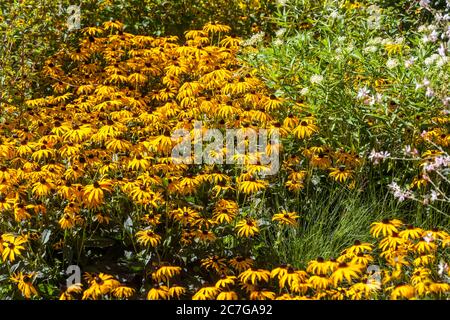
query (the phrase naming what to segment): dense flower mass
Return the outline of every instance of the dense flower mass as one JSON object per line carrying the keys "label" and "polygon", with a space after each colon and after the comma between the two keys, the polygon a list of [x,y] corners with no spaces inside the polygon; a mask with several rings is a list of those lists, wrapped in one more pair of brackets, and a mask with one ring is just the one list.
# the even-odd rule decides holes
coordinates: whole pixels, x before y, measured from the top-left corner
{"label": "dense flower mass", "polygon": [[[227,33],[231,30],[227,25],[209,24],[202,29],[186,32],[186,45],[178,45],[175,37],[137,36],[124,32],[121,22],[113,21],[104,24],[102,28],[87,28],[82,32],[86,35],[77,48],[64,49],[47,61],[43,73],[54,81],[52,95],[27,101],[25,109],[10,107],[2,113],[7,120],[2,124],[1,208],[4,225],[9,223],[12,229],[10,233],[2,235],[2,261],[12,263],[17,259],[33,259],[33,249],[41,237],[45,237],[47,245],[52,244],[56,254],[61,254],[74,244],[81,253],[86,249],[82,242],[95,242],[97,238],[105,239],[120,225],[128,225],[127,233],[120,240],[127,246],[131,245],[166,271],[163,259],[182,262],[177,256],[186,250],[204,250],[223,253],[217,239],[229,234],[245,240],[258,235],[261,227],[253,213],[239,210],[238,199],[263,192],[270,184],[258,175],[265,166],[245,160],[242,165],[204,165],[197,167],[174,163],[170,153],[177,141],[171,136],[174,131],[181,128],[194,133],[193,121],[201,120],[204,126],[216,128],[282,128],[287,133],[292,132],[299,122],[302,140],[318,130],[310,116],[298,114],[292,121],[285,121],[283,106],[286,102],[270,94],[252,70],[240,63],[236,56],[240,39]],[[83,298],[96,298],[108,294],[125,297],[132,291],[101,274],[88,281],[90,286],[83,294]],[[179,267],[172,267],[178,271],[153,273],[151,279],[159,287],[148,293],[149,297],[180,296],[186,288],[174,289],[158,285],[179,273]],[[202,263],[207,268],[222,272],[227,265],[216,262]],[[298,215],[293,211],[279,221],[293,226]],[[71,288],[61,298],[69,298],[80,290]],[[29,290],[24,294],[28,298],[36,291]],[[301,129],[302,122],[308,123],[308,127]]]}
{"label": "dense flower mass", "polygon": [[[437,42],[450,37],[441,25],[420,28],[427,38],[421,40],[413,31],[406,40],[389,36],[376,40],[370,30],[385,31],[377,19],[386,18],[386,25],[393,23],[380,7],[349,1],[309,6],[311,18],[307,24],[290,1],[278,1],[274,4],[287,27],[273,31],[273,42],[263,44],[269,36],[255,28],[249,40],[235,34],[232,27],[215,21],[185,32],[183,37],[134,34],[126,24],[116,20],[80,29],[78,41],[64,43],[53,56],[44,59],[40,79],[49,84],[41,94],[18,105],[1,101],[0,118],[0,274],[0,296],[29,299],[93,300],[102,299],[286,300],[401,299],[449,299],[450,287],[448,215],[450,178],[448,88],[443,85],[448,77],[447,47]],[[328,24],[348,35],[343,37],[317,23],[326,10]],[[251,1],[239,6],[243,11],[255,7],[263,9],[265,1]],[[216,137],[228,138],[229,131],[243,134],[222,144]],[[271,144],[265,144],[251,133],[264,132]],[[275,172],[265,156],[280,160]],[[353,19],[356,25],[354,30],[344,22]],[[181,157],[178,147],[187,143]],[[429,66],[420,70],[419,61]]]}
{"label": "dense flower mass", "polygon": [[[337,258],[327,259],[320,257],[308,262],[306,270],[297,269],[287,263],[271,269],[256,268],[250,258],[247,262],[242,256],[230,259],[213,256],[204,260],[201,265],[206,270],[210,270],[212,274],[211,282],[207,283],[191,292],[183,284],[183,274],[188,271],[178,266],[163,265],[150,274],[155,284],[148,292],[147,299],[177,299],[191,297],[195,300],[236,300],[240,299],[263,300],[271,299],[290,300],[330,299],[334,300],[351,299],[373,299],[386,298],[391,299],[446,298],[450,291],[450,267],[440,258],[450,245],[450,235],[446,232],[435,230],[425,230],[409,225],[405,225],[400,221],[395,219],[372,223],[371,234],[380,239],[375,242],[363,242],[356,240],[353,245],[343,250]],[[100,273],[98,276],[86,275],[88,286],[83,292],[81,283],[69,288],[61,294],[61,299],[90,298],[130,298],[135,294],[135,290],[122,284],[111,276]],[[22,284],[21,292],[27,297],[32,293],[37,294],[33,286]],[[374,261],[379,261],[380,265],[373,265]],[[24,280],[13,278],[17,283]]]}

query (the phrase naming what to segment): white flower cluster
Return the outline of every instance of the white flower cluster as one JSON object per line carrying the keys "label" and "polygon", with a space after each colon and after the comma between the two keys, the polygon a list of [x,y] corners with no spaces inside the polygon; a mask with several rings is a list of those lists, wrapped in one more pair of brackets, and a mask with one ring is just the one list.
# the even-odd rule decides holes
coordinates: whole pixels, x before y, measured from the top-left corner
{"label": "white flower cluster", "polygon": [[411,191],[409,190],[402,190],[400,186],[395,182],[392,182],[392,183],[388,185],[389,189],[393,192],[394,197],[398,199],[401,202],[405,200],[406,199],[412,199],[413,197],[413,195]]}
{"label": "white flower cluster", "polygon": [[426,78],[421,82],[423,83],[416,83],[416,90],[418,90],[422,88],[424,88],[426,89],[425,96],[429,98],[434,97],[435,94],[433,89],[432,89],[430,81]]}
{"label": "white flower cluster", "polygon": [[405,60],[404,64],[405,68],[409,68],[414,64],[417,59],[417,58],[413,56],[413,57],[408,58],[410,59]]}
{"label": "white flower cluster", "polygon": [[273,45],[276,46],[280,46],[284,44],[283,36],[286,32],[286,29],[284,28],[279,28],[275,33],[276,38],[273,42]]}
{"label": "white flower cluster", "polygon": [[415,147],[414,149],[410,146],[412,145],[406,145],[404,149],[404,154],[408,156],[416,156],[418,155],[418,151]]}
{"label": "white flower cluster", "polygon": [[388,59],[386,63],[386,67],[389,69],[392,69],[398,66],[399,65],[399,61],[398,60],[394,58],[389,58],[391,59]]}
{"label": "white flower cluster", "polygon": [[319,74],[314,74],[316,75],[311,76],[310,81],[313,84],[319,84],[323,81],[324,77],[323,76]]}
{"label": "white flower cluster", "polygon": [[278,38],[282,37],[285,33],[286,32],[286,28],[282,28],[278,29],[275,33],[276,37]]}
{"label": "white flower cluster", "polygon": [[425,33],[422,38],[422,42],[426,44],[430,42],[433,43],[437,42],[439,39],[443,39],[447,36],[445,32],[444,33],[440,33],[437,26],[433,24],[431,24],[427,26],[423,25],[418,28],[419,33]]}
{"label": "white flower cluster", "polygon": [[309,92],[309,88],[305,87],[306,88],[302,88],[300,91],[300,93],[302,96],[306,96]]}
{"label": "white flower cluster", "polygon": [[280,6],[286,6],[286,5],[288,2],[288,0],[276,0],[276,4]]}
{"label": "white flower cluster", "polygon": [[389,152],[385,151],[378,152],[373,149],[368,157],[374,164],[378,164],[386,159],[390,157],[391,154]]}
{"label": "white flower cluster", "polygon": [[367,21],[368,28],[373,29],[375,30],[380,28],[382,24],[382,11],[380,7],[376,5],[371,5],[366,9],[369,14],[369,18],[368,16]]}
{"label": "white flower cluster", "polygon": [[371,96],[370,91],[367,87],[360,88],[357,94],[357,98],[358,100],[362,100],[364,103],[364,104],[372,106],[377,103],[381,103],[383,100],[383,95],[379,93],[374,94],[376,95],[372,95]]}
{"label": "white flower cluster", "polygon": [[374,53],[378,51],[378,47],[377,47],[373,45],[369,46],[368,46],[363,49],[363,52],[366,53]]}
{"label": "white flower cluster", "polygon": [[428,57],[424,60],[424,64],[429,67],[433,66],[434,65],[440,68],[446,64],[449,60],[449,57],[446,56],[444,51],[444,55],[438,54],[433,54],[429,57]]}
{"label": "white flower cluster", "polygon": [[445,167],[449,167],[450,165],[450,157],[449,155],[446,155],[442,156],[434,157],[433,162],[426,163],[423,168],[423,170],[428,172],[437,170]]}
{"label": "white flower cluster", "polygon": [[264,32],[259,32],[257,33],[252,35],[250,38],[243,41],[241,45],[244,47],[251,46],[255,46],[262,42],[264,38],[265,34]]}

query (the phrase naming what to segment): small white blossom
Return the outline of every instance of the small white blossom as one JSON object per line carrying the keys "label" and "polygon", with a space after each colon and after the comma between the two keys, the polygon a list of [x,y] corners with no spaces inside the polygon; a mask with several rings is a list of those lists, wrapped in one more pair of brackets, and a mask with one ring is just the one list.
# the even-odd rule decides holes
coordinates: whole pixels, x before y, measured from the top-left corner
{"label": "small white blossom", "polygon": [[404,192],[399,185],[395,182],[390,183],[388,186],[391,190],[392,191],[395,198],[396,198],[401,202],[405,200],[413,197],[412,192],[408,190],[404,190]]}
{"label": "small white blossom", "polygon": [[278,38],[279,39],[275,39],[273,42],[273,45],[276,46],[280,46],[284,44],[284,41],[283,40]]}
{"label": "small white blossom", "polygon": [[384,39],[380,37],[376,37],[372,39],[369,39],[368,44],[375,44],[373,45],[380,44],[384,44],[382,43],[386,40],[382,40]]}
{"label": "small white blossom", "polygon": [[369,47],[365,47],[363,50],[364,53],[373,53],[377,52],[378,48],[375,46],[367,46]]}
{"label": "small white blossom", "polygon": [[427,137],[428,132],[425,130],[423,130],[421,134],[421,137],[425,139],[426,135]]}
{"label": "small white blossom", "polygon": [[396,59],[388,59],[387,63],[386,61],[386,66],[388,69],[392,69],[398,66],[398,60]]}
{"label": "small white blossom", "polygon": [[[444,106],[448,106],[450,103],[450,97],[446,97],[442,99],[442,102]],[[444,114],[445,112],[447,110],[444,110]],[[446,114],[448,114],[447,112]]]}
{"label": "small white blossom", "polygon": [[435,30],[433,30],[431,34],[428,37],[431,42],[436,42],[438,40],[439,36],[438,32]]}
{"label": "small white blossom", "polygon": [[354,49],[355,48],[353,44],[348,44],[346,48],[346,52],[352,52]]}
{"label": "small white blossom", "polygon": [[276,37],[281,37],[285,34],[286,30],[285,28],[282,28],[278,29],[275,33]]}
{"label": "small white blossom", "polygon": [[442,57],[445,57],[446,55],[446,49],[443,44],[441,44],[438,50],[438,54]]}
{"label": "small white blossom", "polygon": [[404,154],[408,156],[417,156],[418,154],[418,150],[416,148],[412,149],[412,147],[410,145],[406,145],[404,149]]}
{"label": "small white blossom", "polygon": [[427,65],[428,66],[433,64],[439,57],[439,55],[438,54],[434,54],[429,57],[427,57],[424,61],[425,65]]}
{"label": "small white blossom", "polygon": [[331,19],[337,19],[339,17],[339,13],[336,9],[335,11],[332,11],[329,16]]}
{"label": "small white blossom", "polygon": [[407,61],[406,59],[404,66],[405,64],[405,68],[410,68],[414,63],[417,59],[416,57],[413,57],[409,58]]}
{"label": "small white blossom", "polygon": [[433,237],[431,232],[429,232],[422,238],[428,243],[432,242],[434,241],[434,237]]}
{"label": "small white blossom", "polygon": [[430,0],[420,0],[419,5],[423,7],[428,7],[430,3]]}
{"label": "small white blossom", "polygon": [[318,74],[311,76],[310,81],[312,84],[319,84],[323,81],[324,77],[321,75]]}
{"label": "small white blossom", "polygon": [[448,273],[449,269],[449,265],[442,260],[441,259],[438,265],[438,273],[441,277],[445,274]]}
{"label": "small white blossom", "polygon": [[441,58],[437,59],[436,66],[439,68],[443,67],[448,61],[449,59],[450,58],[446,56],[444,57],[439,57]]}
{"label": "small white blossom", "polygon": [[311,180],[311,181],[313,184],[314,185],[318,185],[320,182],[320,177],[319,177],[315,175],[314,175]]}
{"label": "small white blossom", "polygon": [[397,37],[394,42],[396,44],[403,44],[405,39],[403,38],[405,37]]}
{"label": "small white blossom", "polygon": [[430,87],[428,87],[425,94],[427,98],[428,97],[430,98],[434,96],[435,94],[432,88]]}
{"label": "small white blossom", "polygon": [[377,30],[376,29],[380,28],[381,24],[381,16],[378,14],[374,14],[376,15],[372,15],[367,18],[367,22],[368,28]]}
{"label": "small white blossom", "polygon": [[276,0],[277,5],[281,6],[285,6],[287,4],[288,0]]}
{"label": "small white blossom", "polygon": [[375,5],[369,5],[371,6],[367,7],[367,12],[370,14],[380,14],[381,12],[381,8],[379,6]]}
{"label": "small white blossom", "polygon": [[422,25],[418,27],[418,32],[425,32],[427,30],[427,26],[426,25]]}
{"label": "small white blossom", "polygon": [[360,89],[359,90],[357,96],[358,100],[359,99],[367,98],[369,96],[370,92],[367,88],[368,87],[364,87]]}
{"label": "small white blossom", "polygon": [[306,86],[304,89],[303,87],[300,91],[300,94],[304,96],[308,94],[309,92],[309,90]]}
{"label": "small white blossom", "polygon": [[390,157],[390,153],[386,151],[378,152],[377,152],[374,150],[373,149],[368,157],[374,164],[379,164],[380,161],[383,161],[389,157]]}
{"label": "small white blossom", "polygon": [[264,32],[259,32],[255,34],[254,34],[248,39],[242,42],[242,46],[246,47],[247,46],[254,46],[262,42],[264,38],[265,34]]}
{"label": "small white blossom", "polygon": [[432,201],[436,201],[438,198],[438,193],[434,190],[432,190],[430,196],[430,200]]}

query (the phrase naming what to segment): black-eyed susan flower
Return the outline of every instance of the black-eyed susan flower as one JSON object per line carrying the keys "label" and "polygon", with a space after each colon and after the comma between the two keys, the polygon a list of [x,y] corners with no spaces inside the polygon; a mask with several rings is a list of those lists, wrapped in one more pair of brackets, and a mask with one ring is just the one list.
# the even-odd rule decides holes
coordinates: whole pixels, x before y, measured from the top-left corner
{"label": "black-eyed susan flower", "polygon": [[239,298],[236,292],[232,291],[223,291],[218,294],[216,299],[219,300],[238,300]]}
{"label": "black-eyed susan flower", "polygon": [[80,283],[76,283],[72,285],[71,285],[60,295],[59,300],[73,300],[77,299],[73,296],[76,294],[81,294],[83,291],[83,285]]}
{"label": "black-eyed susan flower", "polygon": [[14,262],[18,256],[20,256],[23,250],[25,250],[24,244],[27,243],[27,239],[22,236],[15,236],[11,234],[3,234],[1,237],[1,248],[2,246],[1,254],[3,261]]}
{"label": "black-eyed susan flower", "polygon": [[387,235],[391,235],[395,232],[398,233],[398,229],[402,224],[401,220],[395,219],[384,219],[380,222],[376,222],[372,223],[370,232],[374,237],[378,238],[381,234],[383,237]]}
{"label": "black-eyed susan flower", "polygon": [[266,189],[268,185],[268,182],[264,180],[259,180],[252,178],[248,179],[250,180],[245,180],[238,183],[238,187],[239,191],[248,194],[256,193],[257,192]]}
{"label": "black-eyed susan flower", "polygon": [[237,235],[241,237],[252,237],[258,234],[259,233],[259,229],[258,224],[256,220],[251,218],[247,218],[242,220],[237,223],[235,228],[237,229]]}
{"label": "black-eyed susan flower", "polygon": [[236,256],[238,257],[231,258],[229,262],[232,267],[239,273],[240,273],[252,267],[253,265],[254,260],[250,258],[246,258],[241,256]]}
{"label": "black-eyed susan flower", "polygon": [[136,233],[137,241],[141,244],[145,246],[150,246],[154,247],[158,246],[161,241],[161,236],[154,232],[153,230],[149,229],[144,229],[146,230],[141,230]]}
{"label": "black-eyed susan flower", "polygon": [[419,241],[414,245],[414,251],[420,254],[430,253],[436,250],[437,248],[437,246],[435,242],[431,241],[427,241],[423,239]]}
{"label": "black-eyed susan flower", "polygon": [[411,226],[413,225],[408,225],[405,230],[400,231],[399,234],[400,237],[405,240],[413,240],[421,238],[421,236],[423,233],[423,229],[417,227]]}
{"label": "black-eyed susan flower", "polygon": [[351,259],[351,263],[358,265],[362,265],[365,266],[369,265],[369,263],[373,262],[374,258],[369,254],[366,254],[362,252],[359,252]]}
{"label": "black-eyed susan flower", "polygon": [[210,300],[215,299],[219,292],[219,289],[215,287],[202,287],[193,295],[192,299],[195,300]]}
{"label": "black-eyed susan flower", "polygon": [[349,299],[356,300],[368,299],[372,298],[379,288],[379,285],[366,281],[364,283],[364,281],[355,284],[351,286],[347,292],[347,296],[351,298]]}
{"label": "black-eyed susan flower", "polygon": [[318,257],[317,259],[309,261],[308,264],[306,271],[317,275],[323,275],[327,274],[329,270],[330,270],[329,265],[325,259],[321,257]]}
{"label": "black-eyed susan flower", "polygon": [[288,271],[288,267],[290,267],[289,265],[283,264],[276,268],[271,271],[271,278],[277,278],[278,280],[282,278]]}
{"label": "black-eyed susan flower", "polygon": [[236,276],[232,276],[222,275],[220,279],[216,282],[215,286],[218,288],[227,288],[234,285],[236,280]]}
{"label": "black-eyed susan flower", "polygon": [[169,297],[174,298],[180,299],[186,292],[186,288],[182,286],[177,285],[174,285],[170,286],[168,291]]}
{"label": "black-eyed susan flower", "polygon": [[69,229],[73,228],[77,225],[81,224],[84,222],[83,218],[79,216],[76,212],[66,212],[68,213],[64,213],[58,222],[61,228],[64,229]]}
{"label": "black-eyed susan flower", "polygon": [[205,268],[207,270],[213,270],[219,273],[223,270],[227,268],[226,261],[227,260],[216,255],[215,255],[201,260],[201,266]]}
{"label": "black-eyed susan flower", "polygon": [[373,248],[372,244],[368,243],[365,243],[358,240],[355,240],[353,245],[347,249],[347,253],[357,255],[357,254],[367,252],[367,253],[371,252]]}
{"label": "black-eyed susan flower", "polygon": [[329,176],[335,180],[336,181],[340,182],[344,182],[353,177],[354,173],[354,170],[351,169],[346,167],[345,165],[340,165],[339,167],[335,168],[330,168],[330,171]]}
{"label": "black-eyed susan flower", "polygon": [[84,188],[84,201],[89,208],[93,208],[97,207],[102,204],[103,204],[104,200],[105,192],[110,192],[111,190],[111,186],[112,184],[110,180],[99,180],[101,181],[96,181],[92,184],[88,185]]}
{"label": "black-eyed susan flower", "polygon": [[169,299],[170,295],[169,294],[169,289],[167,286],[163,285],[159,285],[152,287],[149,291],[146,298],[149,300],[165,300]]}
{"label": "black-eyed susan flower", "polygon": [[135,289],[125,286],[121,285],[112,290],[112,295],[117,298],[122,299],[124,299],[132,297],[135,293]]}
{"label": "black-eyed susan flower", "polygon": [[220,199],[216,204],[214,208],[214,212],[213,219],[219,223],[229,223],[233,221],[238,212],[238,206],[236,202],[230,200]]}
{"label": "black-eyed susan flower", "polygon": [[241,273],[240,273],[238,277],[241,282],[246,283],[257,284],[263,282],[268,282],[270,278],[270,271],[262,269],[250,268],[245,271]]}
{"label": "black-eyed susan flower", "polygon": [[279,287],[284,289],[287,285],[288,286],[292,289],[294,285],[295,284],[304,283],[307,277],[307,273],[301,270],[295,270],[292,266],[288,266],[288,267],[285,273],[283,273],[283,276],[279,277]]}
{"label": "black-eyed susan flower", "polygon": [[276,214],[272,217],[272,221],[274,221],[278,222],[283,225],[294,226],[296,226],[298,222],[297,221],[298,217],[299,219],[299,215],[295,212],[288,212],[284,210],[281,212]]}
{"label": "black-eyed susan flower", "polygon": [[274,300],[276,297],[276,293],[267,289],[255,287],[253,290],[251,290],[249,297],[250,300]]}
{"label": "black-eyed susan flower", "polygon": [[177,275],[179,275],[181,271],[181,267],[177,266],[161,266],[161,267],[156,270],[156,271],[152,273],[152,277],[155,281],[160,282],[166,282],[170,281],[170,279]]}
{"label": "black-eyed susan flower", "polygon": [[344,279],[347,280],[348,283],[352,283],[353,280],[359,278],[361,273],[361,269],[359,265],[357,265],[350,263],[345,263],[345,262],[339,264],[335,271],[331,274],[330,279],[334,286],[336,286],[341,283]]}
{"label": "black-eyed susan flower", "polygon": [[217,22],[213,23],[214,22],[209,22],[203,27],[203,31],[205,32],[212,33],[227,33],[231,31],[231,27]]}
{"label": "black-eyed susan flower", "polygon": [[450,284],[445,282],[431,282],[429,285],[429,290],[432,294],[433,293],[440,295],[444,295],[450,292]]}
{"label": "black-eyed susan flower", "polygon": [[380,241],[379,247],[384,251],[389,251],[387,250],[395,251],[397,248],[405,243],[405,240],[404,240],[398,236],[398,233],[394,232],[392,234],[387,236]]}
{"label": "black-eyed susan flower", "polygon": [[290,285],[290,290],[294,293],[298,295],[305,295],[311,286],[306,277],[298,277],[294,279]]}
{"label": "black-eyed susan flower", "polygon": [[329,282],[328,276],[324,275],[314,275],[310,277],[309,276],[308,281],[309,285],[313,288],[317,290],[325,290],[330,284],[330,280]]}
{"label": "black-eyed susan flower", "polygon": [[317,167],[322,169],[326,169],[330,167],[332,163],[332,160],[328,154],[324,152],[320,152],[316,154],[311,155],[310,162],[312,166]]}
{"label": "black-eyed susan flower", "polygon": [[33,297],[38,296],[38,292],[37,291],[33,285],[33,279],[35,275],[33,274],[25,274],[21,272],[17,272],[19,273],[14,273],[11,277],[11,281],[12,281],[17,284],[18,288],[26,299],[29,299]]}
{"label": "black-eyed susan flower", "polygon": [[406,284],[402,284],[404,285],[398,285],[393,288],[391,293],[390,298],[394,300],[403,299],[410,299],[414,297],[415,295],[415,290],[413,286]]}
{"label": "black-eyed susan flower", "polygon": [[435,262],[436,260],[436,256],[433,254],[424,253],[419,255],[413,260],[413,265],[417,267],[422,266],[428,266]]}
{"label": "black-eyed susan flower", "polygon": [[115,289],[121,285],[120,282],[110,275],[102,273],[96,274],[98,275],[86,273],[85,276],[88,282],[89,286],[83,293],[82,300],[89,299],[97,299],[102,296],[112,292]]}
{"label": "black-eyed susan flower", "polygon": [[299,124],[293,131],[293,133],[297,138],[302,139],[307,138],[311,136],[315,133],[319,131],[319,128],[315,124],[313,120],[305,119],[301,120],[300,120]]}

